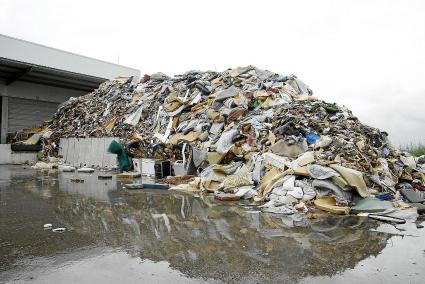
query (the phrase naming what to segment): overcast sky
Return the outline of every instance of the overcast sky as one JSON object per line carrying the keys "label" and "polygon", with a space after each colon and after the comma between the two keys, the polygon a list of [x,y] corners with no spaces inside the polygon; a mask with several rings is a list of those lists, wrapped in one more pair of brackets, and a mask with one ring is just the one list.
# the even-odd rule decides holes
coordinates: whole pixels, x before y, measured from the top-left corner
{"label": "overcast sky", "polygon": [[425,1],[345,1],[341,0],[329,1],[269,1],[265,0],[251,1],[212,0],[176,1],[153,0],[147,1],[96,1],[80,0],[64,1],[0,0],[0,33],[108,61],[121,64],[140,69],[142,74],[161,71],[170,75],[193,69],[221,71],[230,67],[244,66],[250,64],[282,74],[295,74],[311,87],[318,98],[349,107],[363,122],[387,131],[395,145],[425,141]]}

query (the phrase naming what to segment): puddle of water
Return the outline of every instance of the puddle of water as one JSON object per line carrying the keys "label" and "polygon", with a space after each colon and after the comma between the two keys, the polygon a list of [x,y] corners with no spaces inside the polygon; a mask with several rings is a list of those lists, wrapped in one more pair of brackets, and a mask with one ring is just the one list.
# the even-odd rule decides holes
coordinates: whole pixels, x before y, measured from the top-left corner
{"label": "puddle of water", "polygon": [[[122,189],[122,183],[115,180],[98,180],[97,174],[83,174],[48,172],[40,172],[15,166],[0,166],[0,282],[28,281],[40,283],[87,283],[100,282],[107,283],[144,281],[150,283],[186,283],[225,282],[266,283],[283,282],[324,283],[329,281],[379,283],[379,278],[391,282],[405,281],[412,283],[421,278],[425,265],[425,235],[423,230],[415,230],[416,237],[406,236],[392,236],[380,231],[379,223],[352,216],[332,216],[309,220],[304,215],[286,216],[263,213],[232,203],[221,203],[209,198],[158,190],[129,192]],[[56,233],[42,228],[44,223],[52,223],[54,227],[67,227],[66,233]],[[69,180],[76,176],[83,178],[85,183],[74,183]]]}

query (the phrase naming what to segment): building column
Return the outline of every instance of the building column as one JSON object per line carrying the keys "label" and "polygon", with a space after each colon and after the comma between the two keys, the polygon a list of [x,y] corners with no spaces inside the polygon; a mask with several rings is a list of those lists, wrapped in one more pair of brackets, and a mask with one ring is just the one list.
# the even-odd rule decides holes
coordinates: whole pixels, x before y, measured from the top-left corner
{"label": "building column", "polygon": [[5,145],[8,131],[8,97],[6,96],[1,96],[2,103],[1,106],[1,129],[0,133],[1,133],[0,139],[0,143]]}

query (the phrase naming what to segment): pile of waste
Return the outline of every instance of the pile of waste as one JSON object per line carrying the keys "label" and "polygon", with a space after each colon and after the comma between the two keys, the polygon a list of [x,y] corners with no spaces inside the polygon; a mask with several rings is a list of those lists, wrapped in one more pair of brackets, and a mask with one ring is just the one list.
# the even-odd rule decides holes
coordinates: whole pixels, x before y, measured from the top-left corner
{"label": "pile of waste", "polygon": [[161,73],[144,76],[140,82],[134,83],[132,78],[119,78],[103,83],[98,89],[87,95],[71,99],[61,105],[52,119],[43,125],[43,132],[39,134],[46,155],[57,156],[59,139],[66,137],[119,137],[130,157],[172,161],[175,175],[182,177],[192,175],[190,179],[180,179],[186,183],[173,182],[177,177],[170,177],[169,182],[175,190],[203,191],[213,193],[217,200],[229,200],[250,199],[267,212],[288,214],[312,211],[319,209],[338,214],[365,213],[378,219],[386,218],[395,222],[417,215],[417,211],[424,210],[425,158],[415,158],[390,146],[385,132],[361,123],[346,107],[318,100],[310,88],[294,75],[286,76],[249,66],[218,72],[191,71],[171,78]]}

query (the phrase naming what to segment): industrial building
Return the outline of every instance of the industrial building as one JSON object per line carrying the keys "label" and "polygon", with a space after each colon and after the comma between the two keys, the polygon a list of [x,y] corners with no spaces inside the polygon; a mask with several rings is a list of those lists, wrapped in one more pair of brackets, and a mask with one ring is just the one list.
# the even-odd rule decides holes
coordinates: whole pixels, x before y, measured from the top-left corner
{"label": "industrial building", "polygon": [[0,131],[1,143],[6,143],[7,137],[22,129],[34,126],[39,124],[56,112],[58,105],[71,97],[81,96],[95,89],[104,81],[120,76],[132,76],[137,80],[140,76],[140,70],[91,58],[38,44],[22,40],[0,34],[0,80],[1,126]]}

